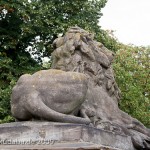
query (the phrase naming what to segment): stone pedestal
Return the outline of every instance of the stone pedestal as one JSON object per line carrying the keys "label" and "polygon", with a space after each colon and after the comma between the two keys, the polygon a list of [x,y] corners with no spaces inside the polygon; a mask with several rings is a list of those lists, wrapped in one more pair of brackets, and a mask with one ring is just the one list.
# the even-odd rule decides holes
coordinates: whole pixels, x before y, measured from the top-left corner
{"label": "stone pedestal", "polygon": [[33,150],[37,149],[48,150],[87,150],[134,150],[131,140],[131,138],[127,136],[115,134],[114,133],[91,127],[84,125],[65,123],[42,122],[39,121],[36,121],[32,122],[18,122],[3,124],[0,125],[0,148],[1,150],[5,149],[14,150],[32,149]]}

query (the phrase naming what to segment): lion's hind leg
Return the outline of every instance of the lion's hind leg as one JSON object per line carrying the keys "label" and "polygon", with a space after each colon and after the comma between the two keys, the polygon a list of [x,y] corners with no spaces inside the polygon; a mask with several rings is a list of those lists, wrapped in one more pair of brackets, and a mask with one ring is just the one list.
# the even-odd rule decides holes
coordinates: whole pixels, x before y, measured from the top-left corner
{"label": "lion's hind leg", "polygon": [[38,117],[45,120],[60,122],[73,123],[85,124],[89,124],[90,122],[90,120],[88,119],[78,117],[70,115],[68,115],[61,113],[58,112],[53,110],[46,105],[45,104],[42,99],[39,92],[35,91],[32,91],[32,93],[28,94],[27,99],[25,106],[24,106],[26,110],[28,110],[29,113],[33,115],[33,119],[34,117]]}

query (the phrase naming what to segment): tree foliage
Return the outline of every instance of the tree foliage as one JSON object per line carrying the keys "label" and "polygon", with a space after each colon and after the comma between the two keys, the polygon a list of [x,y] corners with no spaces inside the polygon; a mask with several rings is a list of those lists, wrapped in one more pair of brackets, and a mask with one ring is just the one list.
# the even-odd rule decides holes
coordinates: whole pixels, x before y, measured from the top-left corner
{"label": "tree foliage", "polygon": [[[32,1],[24,0],[20,1],[18,0],[14,1],[10,0],[1,0],[1,29],[2,37],[1,35],[2,44],[2,48],[9,49],[10,47],[22,49],[24,51],[29,45],[32,46],[33,51],[29,51],[34,54],[38,54],[40,60],[41,55],[49,56],[51,52],[51,44],[56,37],[60,34],[66,33],[67,28],[71,26],[78,25],[83,28],[95,32],[99,32],[100,28],[98,25],[98,21],[101,16],[101,8],[105,6],[106,0],[78,0],[74,1],[56,0],[30,0]],[[39,38],[37,41],[37,36]],[[36,51],[33,50],[36,48]]]}
{"label": "tree foliage", "polygon": [[96,39],[99,41],[106,47],[110,50],[114,52],[117,52],[120,48],[120,44],[122,43],[118,42],[118,41],[116,37],[115,37],[113,32],[115,31],[111,30],[100,30],[96,35]]}
{"label": "tree foliage", "polygon": [[100,28],[98,25],[98,21],[101,16],[101,8],[105,7],[106,0],[78,0],[74,1],[56,0],[18,0],[1,0],[0,3],[0,118],[1,122],[6,122],[12,119],[10,115],[10,96],[12,88],[15,84],[18,78],[23,74],[27,73],[31,73],[42,68],[41,61],[42,57],[46,56],[50,56],[52,50],[51,45],[54,39],[60,34],[64,34],[68,27],[72,26],[77,25],[93,32],[99,32]]}
{"label": "tree foliage", "polygon": [[120,107],[125,111],[130,114],[134,117],[138,119],[145,124],[145,125],[150,127],[150,47],[141,47],[129,46],[121,44],[121,49],[117,51],[116,56],[115,63],[114,61],[114,66],[117,82],[122,92],[122,98],[120,102]]}

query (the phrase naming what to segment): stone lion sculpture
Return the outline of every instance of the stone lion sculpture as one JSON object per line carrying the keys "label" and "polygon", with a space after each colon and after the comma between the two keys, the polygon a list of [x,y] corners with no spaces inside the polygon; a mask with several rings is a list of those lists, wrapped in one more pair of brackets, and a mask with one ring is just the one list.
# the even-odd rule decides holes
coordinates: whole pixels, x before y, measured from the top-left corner
{"label": "stone lion sculpture", "polygon": [[68,30],[64,37],[60,37],[56,39],[53,43],[55,49],[52,55],[53,60],[52,63],[52,68],[56,69],[60,69],[66,71],[72,71],[79,72],[85,74],[89,78],[87,96],[86,94],[86,99],[82,105],[79,111],[79,117],[89,118],[94,126],[98,128],[102,128],[102,129],[111,131],[115,133],[123,134],[131,136],[134,146],[138,149],[146,148],[150,148],[150,130],[148,129],[140,122],[137,119],[133,118],[126,113],[120,110],[118,106],[118,103],[120,99],[120,91],[115,81],[113,70],[111,65],[114,58],[114,54],[103,46],[102,44],[94,40],[92,35],[86,31],[78,27],[73,27]]}
{"label": "stone lion sculpture", "polygon": [[[31,75],[22,76],[13,90],[11,103],[13,116],[20,120],[24,120],[34,118],[41,118],[52,121],[80,123],[87,124],[91,123],[92,126],[116,133],[131,136],[134,145],[136,149],[150,149],[150,131],[140,122],[119,109],[118,104],[120,97],[120,91],[115,81],[113,70],[111,65],[114,57],[113,53],[107,49],[100,43],[94,40],[92,35],[86,31],[78,27],[71,27],[64,36],[56,39],[53,44],[55,50],[52,54],[52,68],[55,73],[56,69],[59,72],[63,71],[63,77],[58,73],[58,78],[54,75],[47,75],[46,71],[41,71]],[[51,74],[51,69],[47,72]],[[76,76],[74,81],[72,76]],[[57,86],[57,91],[55,88]]]}
{"label": "stone lion sculpture", "polygon": [[26,74],[22,76],[21,76],[16,85],[13,89],[11,99],[12,99],[11,104],[11,110],[12,114],[16,119],[21,121],[25,120],[38,119],[42,119],[51,121],[64,122],[76,123],[85,124],[89,124],[90,120],[85,118],[81,118],[73,116],[74,113],[74,116],[83,102],[84,102],[87,91],[88,83],[87,77],[83,74],[82,73],[70,72],[66,72],[59,70],[49,69],[51,70],[45,70],[39,71],[32,75]]}

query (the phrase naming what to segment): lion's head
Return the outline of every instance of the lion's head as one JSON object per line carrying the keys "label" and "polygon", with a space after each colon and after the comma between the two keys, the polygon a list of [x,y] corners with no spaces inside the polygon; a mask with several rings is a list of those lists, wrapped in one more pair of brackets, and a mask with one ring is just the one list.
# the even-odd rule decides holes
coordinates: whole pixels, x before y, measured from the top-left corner
{"label": "lion's head", "polygon": [[82,29],[78,27],[71,27],[66,34],[62,37],[57,38],[53,43],[53,45],[55,49],[53,53],[52,54],[52,68],[59,69],[66,71],[71,71],[80,72],[85,74],[89,76],[92,80],[94,85],[97,86],[102,86],[117,103],[120,98],[120,91],[115,81],[113,71],[111,67],[111,64],[113,60],[114,54],[114,53],[110,51],[106,48],[101,43],[94,40],[93,39],[93,35]]}

